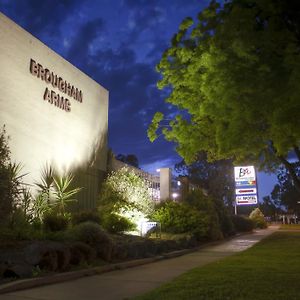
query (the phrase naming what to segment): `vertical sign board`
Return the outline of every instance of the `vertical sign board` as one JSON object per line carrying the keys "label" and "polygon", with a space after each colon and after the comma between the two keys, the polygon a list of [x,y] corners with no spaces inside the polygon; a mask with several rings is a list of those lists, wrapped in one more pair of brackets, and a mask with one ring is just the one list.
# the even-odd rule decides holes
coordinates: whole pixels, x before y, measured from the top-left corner
{"label": "vertical sign board", "polygon": [[257,192],[256,177],[255,170],[254,166],[237,166],[239,167],[234,167],[235,181],[235,186],[236,204],[239,205],[250,205],[257,204]]}

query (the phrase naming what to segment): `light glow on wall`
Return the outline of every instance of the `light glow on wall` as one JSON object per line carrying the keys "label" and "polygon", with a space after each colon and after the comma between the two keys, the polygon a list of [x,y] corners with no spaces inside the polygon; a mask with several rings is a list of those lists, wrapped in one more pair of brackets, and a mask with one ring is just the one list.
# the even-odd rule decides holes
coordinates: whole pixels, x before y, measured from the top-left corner
{"label": "light glow on wall", "polygon": [[[23,165],[23,172],[29,174],[24,178],[27,183],[32,184],[40,178],[41,171],[46,164],[50,165],[62,173],[71,171],[75,169],[89,167],[92,160],[96,169],[106,171],[108,112],[108,91],[31,35],[13,22],[0,13],[1,32],[0,37],[0,126],[6,125],[7,134],[11,137],[9,144],[13,160]],[[56,97],[44,99],[45,91],[48,87],[61,97],[66,97],[70,100],[71,110],[58,109]],[[46,75],[49,70],[64,80],[60,85],[56,86],[48,80]],[[35,66],[35,71],[30,72],[33,65],[32,59],[43,66],[43,71]],[[49,101],[54,105],[49,105]]]}

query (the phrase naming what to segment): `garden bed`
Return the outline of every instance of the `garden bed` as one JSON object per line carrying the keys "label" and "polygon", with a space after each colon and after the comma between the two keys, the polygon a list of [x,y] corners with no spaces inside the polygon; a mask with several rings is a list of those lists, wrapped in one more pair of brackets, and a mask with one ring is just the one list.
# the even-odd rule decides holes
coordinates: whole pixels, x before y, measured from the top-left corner
{"label": "garden bed", "polygon": [[0,250],[0,285],[14,280],[27,278],[38,277],[102,266],[139,259],[155,257],[178,250],[192,248],[198,245],[197,241],[189,236],[180,235],[169,240],[163,239],[141,238],[143,237],[121,234],[110,234],[107,239],[94,245],[78,241],[28,240],[21,241],[15,240],[1,241]]}

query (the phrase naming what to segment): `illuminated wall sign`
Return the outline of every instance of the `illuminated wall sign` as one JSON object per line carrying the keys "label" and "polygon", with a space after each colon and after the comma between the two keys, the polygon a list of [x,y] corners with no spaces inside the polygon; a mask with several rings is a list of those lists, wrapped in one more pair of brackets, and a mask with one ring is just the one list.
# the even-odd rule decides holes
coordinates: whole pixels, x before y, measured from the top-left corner
{"label": "illuminated wall sign", "polygon": [[[57,89],[61,92],[81,103],[83,98],[82,91],[72,85],[48,69],[43,67],[43,66],[35,61],[36,60],[30,59],[30,73],[48,84],[51,84],[53,88]],[[49,89],[46,87],[43,98],[45,100],[59,108],[67,112],[71,112],[71,103],[69,99],[59,94],[54,91]]]}
{"label": "illuminated wall sign", "polygon": [[258,200],[257,199],[257,194],[256,177],[255,170],[254,166],[241,166],[237,167],[234,167],[235,180],[235,184],[236,204],[239,205],[248,205],[257,204]]}

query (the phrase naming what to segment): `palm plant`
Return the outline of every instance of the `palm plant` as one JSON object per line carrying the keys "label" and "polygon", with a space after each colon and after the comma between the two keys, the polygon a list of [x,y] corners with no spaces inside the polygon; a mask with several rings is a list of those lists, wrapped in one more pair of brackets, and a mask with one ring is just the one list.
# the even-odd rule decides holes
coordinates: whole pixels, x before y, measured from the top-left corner
{"label": "palm plant", "polygon": [[67,174],[67,175],[59,177],[58,176],[54,177],[53,178],[54,186],[54,190],[53,195],[54,193],[55,201],[54,206],[57,207],[58,211],[61,215],[65,215],[65,210],[68,203],[78,201],[72,197],[75,195],[82,189],[80,188],[70,188],[70,186],[74,178],[75,177],[71,174]]}
{"label": "palm plant", "polygon": [[13,184],[15,188],[14,192],[17,196],[18,195],[22,194],[24,189],[23,186],[24,185],[23,181],[23,177],[27,175],[27,173],[25,174],[20,174],[22,169],[23,169],[23,166],[19,163],[13,162],[15,163],[10,163],[8,166],[9,173],[10,175],[10,179]]}
{"label": "palm plant", "polygon": [[47,203],[45,195],[43,193],[39,193],[35,198],[33,204],[32,210],[34,217],[40,221],[42,221],[44,215],[50,211],[51,209],[50,205]]}
{"label": "palm plant", "polygon": [[40,194],[44,197],[48,205],[50,205],[51,193],[51,189],[53,185],[54,179],[54,168],[50,165],[46,164],[43,169],[41,175],[41,182],[36,182],[35,184],[39,189]]}
{"label": "palm plant", "polygon": [[22,199],[20,203],[20,207],[23,211],[28,220],[30,215],[31,212],[31,208],[30,208],[32,201],[32,196],[30,190],[28,188],[24,188],[22,192]]}
{"label": "palm plant", "polygon": [[15,163],[9,163],[8,168],[8,173],[10,185],[10,193],[12,197],[13,201],[12,205],[13,209],[23,204],[22,203],[24,194],[24,190],[26,185],[23,181],[23,177],[24,177],[28,174],[21,174],[21,171],[23,167],[20,163],[13,162]]}

